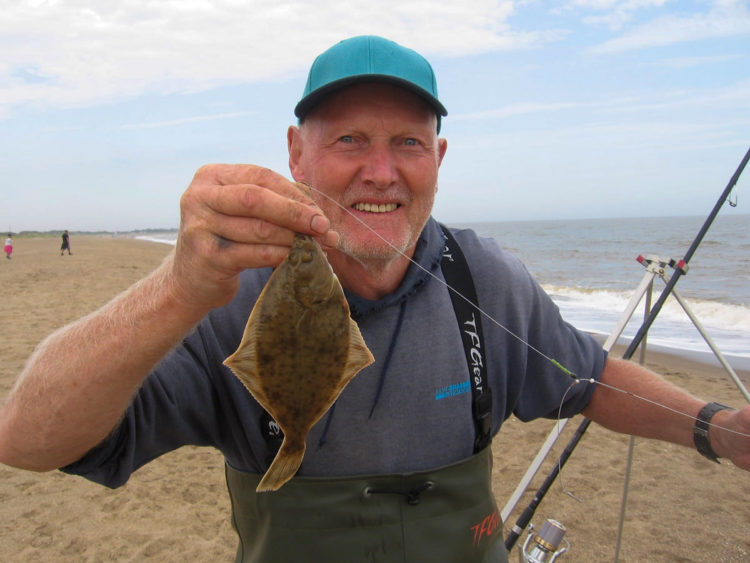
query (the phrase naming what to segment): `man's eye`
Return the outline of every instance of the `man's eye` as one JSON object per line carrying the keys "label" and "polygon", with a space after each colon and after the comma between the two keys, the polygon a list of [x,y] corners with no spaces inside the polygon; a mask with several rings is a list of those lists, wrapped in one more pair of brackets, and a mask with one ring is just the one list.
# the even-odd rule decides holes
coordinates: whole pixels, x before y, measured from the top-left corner
{"label": "man's eye", "polygon": [[413,138],[408,138],[403,142],[408,146],[417,146],[419,143],[419,141]]}
{"label": "man's eye", "polygon": [[351,143],[354,142],[354,138],[352,136],[348,135],[345,135],[339,138],[339,142],[347,143]]}

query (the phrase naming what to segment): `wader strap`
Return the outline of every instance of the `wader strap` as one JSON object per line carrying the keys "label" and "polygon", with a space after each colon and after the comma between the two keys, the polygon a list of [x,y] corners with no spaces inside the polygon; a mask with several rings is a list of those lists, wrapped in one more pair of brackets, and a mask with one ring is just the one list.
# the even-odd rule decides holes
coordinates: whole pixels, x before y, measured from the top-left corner
{"label": "wader strap", "polygon": [[480,314],[477,310],[478,300],[471,273],[466,260],[457,242],[447,227],[441,224],[441,228],[447,239],[441,262],[441,268],[446,281],[450,287],[449,291],[460,330],[470,376],[472,392],[472,408],[475,426],[474,453],[478,452],[489,444],[491,435],[492,412],[492,398],[484,362],[484,341]]}

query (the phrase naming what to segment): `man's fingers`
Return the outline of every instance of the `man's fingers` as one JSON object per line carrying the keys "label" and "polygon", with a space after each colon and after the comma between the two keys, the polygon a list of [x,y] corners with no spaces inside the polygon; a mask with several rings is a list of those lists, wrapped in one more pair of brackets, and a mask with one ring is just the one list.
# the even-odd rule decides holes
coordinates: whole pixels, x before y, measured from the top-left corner
{"label": "man's fingers", "polygon": [[181,224],[175,256],[175,270],[186,295],[195,301],[213,305],[226,302],[236,291],[238,274],[245,269],[278,265],[287,256],[296,232],[315,236],[324,246],[335,247],[338,243],[338,234],[330,230],[330,222],[310,197],[310,189],[295,183],[268,169],[251,165],[219,165],[205,165],[199,170],[181,199]]}
{"label": "man's fingers", "polygon": [[200,168],[195,175],[193,183],[204,185],[231,186],[236,185],[254,185],[266,188],[288,198],[305,203],[315,204],[311,196],[312,190],[304,184],[292,182],[285,177],[270,169],[248,164],[210,164]]}
{"label": "man's fingers", "polygon": [[285,245],[257,244],[246,244],[238,243],[219,237],[215,237],[215,243],[218,251],[214,256],[213,262],[217,268],[224,271],[229,278],[247,268],[268,267],[276,267],[285,259],[289,252],[289,246]]}
{"label": "man's fingers", "polygon": [[[218,214],[226,218],[261,218],[266,222],[293,231],[308,234],[325,234],[330,228],[330,223],[319,208],[309,200],[304,201],[300,200],[303,195],[295,190],[296,200],[269,189],[255,185],[241,184],[224,186],[210,185],[201,187],[201,195],[207,208],[205,212]],[[253,224],[248,224],[250,232]]]}

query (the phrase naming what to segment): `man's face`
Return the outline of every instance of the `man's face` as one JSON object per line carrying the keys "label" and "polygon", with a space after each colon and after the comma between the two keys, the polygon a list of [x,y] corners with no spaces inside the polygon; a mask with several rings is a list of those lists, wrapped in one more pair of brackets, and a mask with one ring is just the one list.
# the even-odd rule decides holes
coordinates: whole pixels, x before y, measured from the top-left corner
{"label": "man's face", "polygon": [[307,116],[300,128],[291,127],[288,134],[291,172],[295,180],[307,182],[342,205],[343,209],[320,195],[312,195],[341,236],[340,250],[362,261],[391,260],[399,255],[394,248],[410,255],[432,208],[437,187],[438,170],[447,146],[446,140],[437,138],[435,113],[431,107],[417,96],[399,87],[381,83],[366,83],[345,88],[330,95]]}

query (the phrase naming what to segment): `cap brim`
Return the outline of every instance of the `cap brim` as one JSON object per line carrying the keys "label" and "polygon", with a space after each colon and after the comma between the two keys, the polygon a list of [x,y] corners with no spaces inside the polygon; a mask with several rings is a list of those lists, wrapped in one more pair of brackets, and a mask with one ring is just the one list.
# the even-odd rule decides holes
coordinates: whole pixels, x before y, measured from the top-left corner
{"label": "cap brim", "polygon": [[437,99],[424,89],[418,87],[412,82],[389,75],[367,74],[351,76],[331,82],[315,90],[300,100],[295,107],[294,112],[295,116],[301,119],[311,110],[327,96],[333,92],[342,88],[360,82],[384,82],[396,85],[412,92],[424,99],[435,111],[439,116],[447,116],[448,113],[445,107]]}

